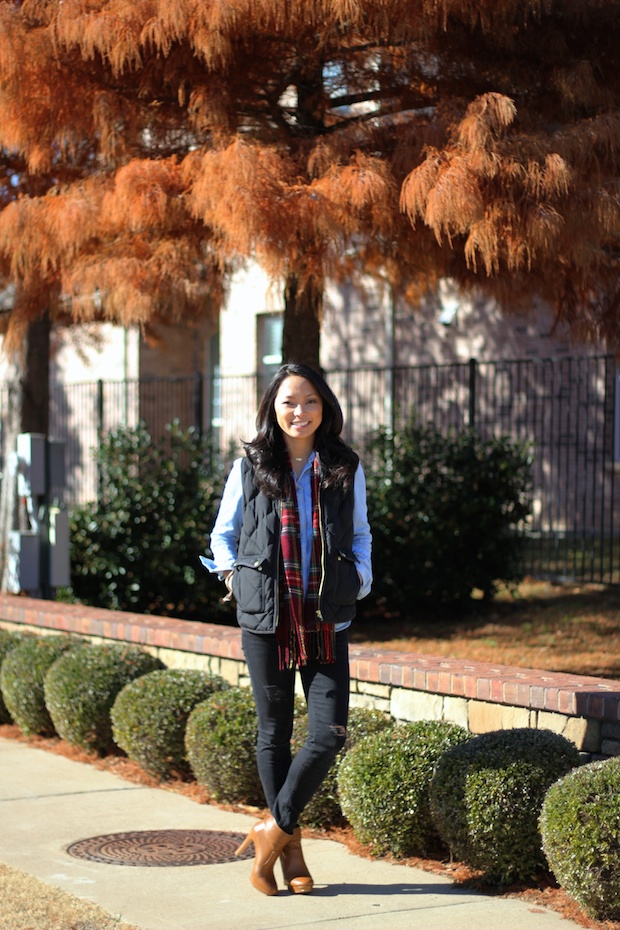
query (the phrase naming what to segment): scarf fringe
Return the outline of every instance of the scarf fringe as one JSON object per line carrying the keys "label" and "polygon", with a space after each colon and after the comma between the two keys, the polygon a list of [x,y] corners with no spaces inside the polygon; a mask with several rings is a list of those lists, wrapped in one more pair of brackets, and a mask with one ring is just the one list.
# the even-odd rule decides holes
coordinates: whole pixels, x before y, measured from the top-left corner
{"label": "scarf fringe", "polygon": [[283,567],[280,592],[280,617],[276,633],[280,669],[288,669],[306,665],[311,661],[327,664],[335,662],[335,625],[318,622],[316,616],[320,570],[319,481],[319,456],[315,454],[311,479],[312,499],[312,551],[308,588],[304,599],[301,565],[301,549],[299,515],[294,481],[291,479],[291,494],[282,501],[282,521],[281,544]]}
{"label": "scarf fringe", "polygon": [[316,630],[301,629],[297,624],[291,624],[288,630],[288,636],[284,625],[280,624],[277,629],[279,669],[288,669],[305,666],[311,661],[315,660],[322,664],[332,664],[335,660],[335,628],[333,624],[323,624]]}

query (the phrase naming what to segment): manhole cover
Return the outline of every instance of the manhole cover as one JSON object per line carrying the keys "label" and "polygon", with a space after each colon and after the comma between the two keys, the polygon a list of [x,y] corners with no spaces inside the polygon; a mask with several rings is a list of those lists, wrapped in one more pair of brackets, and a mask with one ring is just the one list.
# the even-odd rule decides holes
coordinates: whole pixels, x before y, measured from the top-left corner
{"label": "manhole cover", "polygon": [[74,857],[102,863],[126,866],[157,867],[185,866],[221,863],[250,858],[254,855],[252,843],[239,857],[235,857],[235,851],[244,838],[244,834],[204,830],[173,829],[165,830],[118,833],[81,840],[70,845],[66,851]]}

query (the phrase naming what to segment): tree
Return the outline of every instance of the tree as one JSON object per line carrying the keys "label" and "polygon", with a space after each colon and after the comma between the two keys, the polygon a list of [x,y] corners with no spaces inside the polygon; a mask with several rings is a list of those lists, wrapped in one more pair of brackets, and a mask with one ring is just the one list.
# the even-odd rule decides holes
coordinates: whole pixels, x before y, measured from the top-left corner
{"label": "tree", "polygon": [[[48,433],[49,413],[50,307],[53,298],[44,286],[33,287],[27,296],[20,284],[16,287],[7,287],[3,294],[2,315],[7,316],[11,305],[21,307],[22,313],[16,321],[12,333],[14,350],[19,344],[20,352],[14,351],[8,369],[8,380],[5,405],[2,412],[2,434],[4,456],[0,486],[0,590],[6,590],[9,580],[10,568],[7,558],[10,531],[31,529],[29,519],[17,496],[17,482],[9,477],[10,452],[15,450],[19,432]],[[0,149],[0,209],[4,210],[11,201],[19,197],[36,196],[46,189],[39,178],[29,176],[21,156]],[[0,284],[7,282],[7,268],[0,261]]]}
{"label": "tree", "polygon": [[[410,297],[449,274],[464,290],[475,286],[498,298],[506,308],[527,306],[535,293],[548,300],[577,333],[618,347],[618,286],[620,74],[617,64],[620,3],[604,0],[293,0],[17,0],[0,3],[0,142],[44,189],[10,201],[0,213],[0,251],[23,296],[9,320],[9,342],[16,341],[25,317],[49,308],[53,319],[106,317],[147,324],[154,319],[214,311],[222,294],[222,275],[239,257],[253,256],[283,284],[285,301],[284,355],[316,365],[325,278],[376,272]],[[63,299],[49,305],[50,288]]]}

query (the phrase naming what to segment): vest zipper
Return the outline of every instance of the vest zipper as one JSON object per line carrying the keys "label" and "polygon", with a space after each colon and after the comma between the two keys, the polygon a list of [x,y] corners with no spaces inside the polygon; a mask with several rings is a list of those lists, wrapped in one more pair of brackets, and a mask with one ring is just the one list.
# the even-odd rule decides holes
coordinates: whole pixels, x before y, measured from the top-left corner
{"label": "vest zipper", "polygon": [[[281,541],[281,532],[278,536],[278,548],[276,562],[276,573],[274,599],[274,633],[277,628],[279,621],[279,609],[280,587],[279,581],[280,569]],[[280,527],[281,529],[282,506],[282,501],[277,499],[275,502],[280,521]]]}
{"label": "vest zipper", "polygon": [[323,622],[323,617],[321,609],[321,602],[325,579],[325,542],[322,515],[320,486],[318,492],[318,501],[317,501],[319,521],[319,529],[321,548],[321,573],[317,599],[318,606],[316,612],[316,616],[319,622]]}

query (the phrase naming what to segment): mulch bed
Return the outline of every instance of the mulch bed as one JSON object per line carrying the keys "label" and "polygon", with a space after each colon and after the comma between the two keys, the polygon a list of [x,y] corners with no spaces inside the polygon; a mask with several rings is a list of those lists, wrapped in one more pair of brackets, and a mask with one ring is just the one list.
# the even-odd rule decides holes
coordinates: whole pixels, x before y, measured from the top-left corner
{"label": "mulch bed", "polygon": [[[384,860],[445,876],[461,887],[474,889],[489,895],[520,898],[530,904],[531,908],[544,907],[560,913],[564,918],[590,930],[620,930],[620,921],[595,921],[585,915],[573,899],[548,875],[531,884],[520,883],[500,890],[486,884],[480,873],[461,863],[444,860],[415,857],[396,859],[387,855]],[[0,737],[20,741],[37,748],[56,753],[72,760],[93,765],[99,769],[109,771],[133,783],[179,793],[200,804],[214,804],[222,809],[259,815],[265,813],[259,808],[236,804],[223,804],[213,800],[206,788],[194,782],[177,779],[161,781],[147,773],[136,763],[121,754],[102,757],[76,747],[57,737],[25,736],[16,725],[0,725]],[[308,834],[342,843],[356,856],[373,859],[371,851],[357,840],[348,825],[330,827],[324,830],[305,830]]]}

